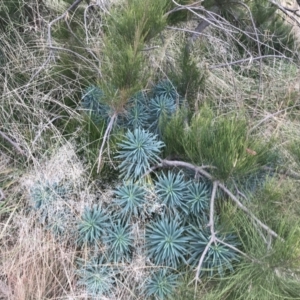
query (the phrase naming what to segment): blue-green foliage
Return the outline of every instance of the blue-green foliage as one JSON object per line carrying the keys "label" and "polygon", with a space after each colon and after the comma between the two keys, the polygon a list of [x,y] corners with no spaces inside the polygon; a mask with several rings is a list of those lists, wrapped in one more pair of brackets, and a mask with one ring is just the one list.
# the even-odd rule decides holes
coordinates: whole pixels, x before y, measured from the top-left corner
{"label": "blue-green foliage", "polygon": [[150,130],[156,133],[161,133],[162,128],[164,124],[171,116],[175,111],[176,109],[175,100],[171,98],[166,97],[168,96],[161,95],[151,99],[149,105],[149,118]]}
{"label": "blue-green foliage", "polygon": [[188,190],[186,194],[186,202],[189,208],[190,212],[196,215],[198,215],[204,212],[208,207],[210,196],[210,192],[208,188],[204,183],[192,182],[188,185]]}
{"label": "blue-green foliage", "polygon": [[125,261],[129,261],[133,243],[134,240],[131,231],[130,225],[127,223],[123,224],[119,219],[117,223],[118,224],[112,224],[112,228],[108,230],[108,234],[105,240],[105,241],[108,246],[108,252],[110,253],[110,257],[116,264],[116,262]]}
{"label": "blue-green foliage", "polygon": [[176,109],[176,103],[179,96],[175,88],[172,83],[168,80],[161,80],[157,85],[153,87],[153,91],[152,92],[153,96],[149,102],[149,120],[150,130],[160,135],[164,125],[170,119],[171,115],[175,113]]}
{"label": "blue-green foliage", "polygon": [[186,195],[186,182],[184,181],[184,177],[182,173],[178,173],[176,174],[170,171],[169,171],[167,175],[163,174],[159,176],[157,181],[155,187],[156,192],[161,202],[167,206],[170,209],[174,211],[177,208],[187,212]]}
{"label": "blue-green foliage", "polygon": [[[217,271],[220,276],[224,276],[224,272],[228,269],[233,271],[233,267],[232,263],[238,260],[238,256],[236,252],[223,244],[216,242],[209,247],[208,251],[205,256],[202,266],[201,273],[205,273],[211,277]],[[208,229],[198,224],[198,226],[190,225],[190,229],[188,231],[190,239],[189,247],[190,257],[188,261],[189,264],[194,267],[198,265],[201,256],[209,242],[210,238],[210,233]],[[219,239],[233,246],[237,246],[236,238],[233,234],[229,234],[222,237],[219,237]]]}
{"label": "blue-green foliage", "polygon": [[137,129],[138,127],[143,128],[148,128],[149,126],[149,113],[147,105],[147,99],[146,95],[142,92],[140,92],[130,99],[128,106],[128,112],[126,116],[125,126],[126,126],[131,130]]}
{"label": "blue-green foliage", "polygon": [[[72,212],[70,208],[66,206],[65,206],[60,209],[52,209],[52,212],[54,212],[54,215],[50,216],[48,216],[48,225],[45,227],[50,230],[55,237],[63,241],[64,240],[65,242],[65,235],[66,233],[68,237],[76,233],[72,229],[72,225],[70,225],[75,223],[75,217]],[[49,207],[48,210],[49,212]]]}
{"label": "blue-green foliage", "polygon": [[85,244],[96,244],[100,239],[105,232],[110,223],[110,219],[108,213],[103,209],[99,206],[95,205],[91,208],[85,208],[84,212],[81,217],[81,221],[79,222],[78,229],[79,234],[78,243],[80,244],[84,243]]}
{"label": "blue-green foliage", "polygon": [[161,149],[164,145],[163,142],[157,140],[157,136],[143,129],[137,128],[133,132],[129,131],[126,133],[125,138],[118,146],[120,148],[119,153],[116,158],[123,160],[119,166],[122,175],[125,179],[132,178],[135,180],[137,179],[147,171],[150,169],[151,164],[159,162],[159,154]]}
{"label": "blue-green foliage", "polygon": [[186,229],[176,216],[171,219],[167,216],[162,215],[162,217],[148,225],[146,229],[146,246],[149,256],[153,261],[157,265],[163,265],[176,268],[180,263],[185,262],[185,257],[187,253],[186,248],[189,239],[186,235]]}
{"label": "blue-green foliage", "polygon": [[118,187],[115,191],[115,195],[118,196],[114,199],[114,203],[115,203],[121,208],[120,213],[121,217],[123,218],[131,216],[139,217],[143,209],[143,208],[145,201],[145,196],[146,194],[145,189],[131,182],[127,182],[129,183],[124,182],[122,186]]}
{"label": "blue-green foliage", "polygon": [[104,257],[103,256],[99,258],[94,258],[90,260],[87,264],[82,266],[78,271],[78,274],[80,278],[78,282],[80,286],[81,285],[85,286],[86,290],[91,296],[98,297],[102,296],[111,295],[114,283],[114,274],[113,270],[109,265],[105,265]]}
{"label": "blue-green foliage", "polygon": [[175,102],[178,96],[179,96],[173,84],[168,80],[161,80],[153,89],[153,94],[160,97],[161,96],[171,99]]}
{"label": "blue-green foliage", "polygon": [[101,121],[101,120],[105,120],[107,122],[110,117],[110,108],[107,104],[103,103],[104,94],[102,90],[99,88],[95,86],[91,86],[86,89],[85,90],[82,97],[81,105],[84,110],[86,110],[91,117],[94,122],[97,123]]}
{"label": "blue-green foliage", "polygon": [[47,182],[43,183],[38,181],[35,185],[31,188],[30,193],[31,200],[33,201],[35,210],[36,209],[43,209],[48,205],[57,199],[62,197],[66,195],[67,193],[67,189],[63,186],[57,183],[57,182],[50,184],[52,183]]}
{"label": "blue-green foliage", "polygon": [[[153,91],[148,94],[141,91],[135,94],[128,102],[125,106],[126,114],[118,116],[118,126],[132,130],[139,128],[146,129],[154,133],[160,133],[162,124],[164,122],[176,111],[176,100],[178,97],[177,91],[169,80],[163,80],[153,87]],[[98,86],[90,86],[84,90],[81,103],[81,107],[88,112],[94,122],[97,123],[101,120],[108,122],[112,114],[112,109],[104,101],[104,93]]]}
{"label": "blue-green foliage", "polygon": [[174,292],[174,291],[178,285],[177,280],[178,282],[178,275],[176,274],[171,273],[168,269],[163,268],[153,272],[146,282],[145,291],[145,295],[148,297],[153,297],[160,300],[167,299],[171,299],[169,298]]}
{"label": "blue-green foliage", "polygon": [[[195,174],[169,171],[158,176],[154,186],[153,201],[163,206],[163,215],[158,216],[156,212],[147,213],[146,190],[142,185],[142,181],[135,182],[148,172],[153,165],[160,162],[160,154],[165,144],[160,140],[162,127],[175,112],[180,98],[175,88],[169,80],[162,80],[148,94],[141,91],[134,95],[125,106],[125,113],[118,117],[118,126],[128,129],[122,141],[117,144],[119,150],[115,157],[120,161],[119,167],[120,175],[124,180],[122,185],[115,189],[113,203],[115,218],[119,218],[116,223],[111,222],[111,218],[103,209],[96,207],[90,209],[86,208],[79,226],[79,243],[94,244],[103,237],[103,241],[109,254],[109,260],[115,263],[128,263],[134,253],[134,239],[131,229],[132,222],[142,218],[146,227],[144,239],[146,252],[151,262],[158,266],[164,266],[175,268],[182,266],[194,268],[199,262],[201,256],[209,241],[210,234],[206,227],[207,222],[206,216],[211,195],[211,188],[206,182],[191,181]],[[232,270],[234,262],[238,257],[236,252],[220,243],[216,242],[209,247],[202,266],[201,274],[205,273],[211,276],[217,271],[221,277],[227,269]],[[177,275],[172,274],[166,268],[152,273],[146,284],[145,296],[157,299],[165,299],[171,296],[177,285]],[[102,102],[104,96],[102,91],[96,87],[89,87],[83,97],[82,107],[90,111],[92,115],[107,122],[111,114],[109,106]],[[99,263],[97,267],[90,267],[85,280],[87,288],[93,293],[105,294],[109,289],[110,282],[106,267],[102,273]],[[224,239],[226,243],[236,246],[235,237],[231,235],[219,235],[220,239]],[[148,224],[146,216],[151,216],[152,221]]]}
{"label": "blue-green foliage", "polygon": [[39,181],[31,188],[30,194],[31,200],[33,204],[34,208],[38,213],[40,222],[46,227],[44,228],[51,230],[54,235],[58,237],[68,231],[68,227],[73,221],[73,215],[69,208],[66,205],[66,198],[69,192],[69,190],[66,186],[56,182],[54,183],[47,182],[43,183]]}

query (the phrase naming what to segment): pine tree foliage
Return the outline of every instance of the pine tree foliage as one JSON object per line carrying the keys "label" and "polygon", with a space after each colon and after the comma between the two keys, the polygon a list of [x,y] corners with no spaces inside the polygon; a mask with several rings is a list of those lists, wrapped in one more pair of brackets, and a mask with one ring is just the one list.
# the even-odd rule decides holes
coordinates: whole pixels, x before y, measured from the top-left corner
{"label": "pine tree foliage", "polygon": [[169,76],[176,87],[179,95],[188,101],[190,109],[194,109],[194,105],[193,100],[197,97],[197,93],[205,88],[205,70],[201,70],[198,68],[187,43],[180,48],[180,49],[176,55],[176,59],[177,63],[175,68],[169,72]]}
{"label": "pine tree foliage", "polygon": [[156,0],[152,1],[148,0],[141,2],[137,0],[133,0],[131,1],[125,1],[125,8],[121,6],[116,6],[111,12],[111,16],[108,17],[108,30],[112,31],[113,34],[124,38],[125,41],[129,44],[134,43],[136,36],[138,30],[143,42],[152,38],[164,29],[166,23],[165,19],[163,15],[165,10],[167,0]]}
{"label": "pine tree foliage", "polygon": [[[247,124],[244,118],[237,117],[233,114],[229,116],[222,116],[214,119],[212,110],[204,107],[200,114],[196,115],[191,119],[190,124],[185,130],[175,127],[170,127],[174,124],[171,120],[164,133],[164,139],[169,142],[173,150],[172,143],[178,146],[177,151],[181,149],[180,155],[188,156],[186,157],[197,165],[206,164],[217,167],[211,171],[215,177],[226,181],[230,176],[239,176],[248,174],[254,172],[261,166],[274,162],[277,159],[267,154],[272,145],[271,142],[269,145],[247,135]],[[249,149],[255,151],[255,155],[249,154]],[[180,121],[177,115],[174,122]],[[178,135],[179,131],[183,135]]]}

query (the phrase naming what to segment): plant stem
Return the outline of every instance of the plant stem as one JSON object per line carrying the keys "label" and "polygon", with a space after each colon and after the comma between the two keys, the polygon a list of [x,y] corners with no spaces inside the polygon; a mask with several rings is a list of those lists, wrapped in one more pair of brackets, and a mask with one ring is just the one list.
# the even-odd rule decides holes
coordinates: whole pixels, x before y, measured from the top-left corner
{"label": "plant stem", "polygon": [[102,160],[103,151],[106,140],[108,140],[115,121],[117,117],[117,113],[115,112],[111,118],[106,129],[100,149],[98,159],[97,173],[99,173],[100,168]]}

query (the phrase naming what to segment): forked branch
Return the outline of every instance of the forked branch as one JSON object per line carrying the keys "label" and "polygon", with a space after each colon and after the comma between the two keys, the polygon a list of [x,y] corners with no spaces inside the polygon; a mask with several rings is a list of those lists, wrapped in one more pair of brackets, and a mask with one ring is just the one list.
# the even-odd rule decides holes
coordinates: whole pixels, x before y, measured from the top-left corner
{"label": "forked branch", "polygon": [[[219,182],[218,181],[217,187],[218,187],[225,192],[234,203],[243,211],[254,221],[262,228],[267,231],[270,235],[283,241],[283,239],[275,232],[265,224],[261,221],[245,206],[239,201],[238,197],[235,196],[225,185]],[[187,162],[179,161],[165,160],[161,160],[160,164],[157,166],[162,167],[176,167],[187,168],[193,170],[197,173],[201,174],[202,175],[208,179],[214,181],[214,179],[212,175],[202,167],[197,166]]]}
{"label": "forked branch", "polygon": [[216,233],[214,227],[214,205],[216,194],[217,189],[218,185],[218,181],[214,181],[213,184],[213,188],[210,203],[210,207],[209,222],[207,226],[208,227],[210,228],[211,236],[210,234],[210,239],[203,252],[201,256],[197,267],[196,270],[195,281],[196,279],[195,289],[197,289],[197,283],[200,273],[205,257],[209,250],[209,249],[213,243],[216,243]]}
{"label": "forked branch", "polygon": [[23,151],[19,145],[19,144],[16,143],[12,141],[12,139],[7,136],[4,132],[0,131],[0,136],[12,145],[21,155],[25,155],[24,151]]}

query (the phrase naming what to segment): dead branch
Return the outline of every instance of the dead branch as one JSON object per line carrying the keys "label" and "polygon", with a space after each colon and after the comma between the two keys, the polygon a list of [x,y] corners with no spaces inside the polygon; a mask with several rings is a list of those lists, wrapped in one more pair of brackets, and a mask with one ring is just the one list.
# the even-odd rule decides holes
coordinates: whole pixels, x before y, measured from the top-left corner
{"label": "dead branch", "polygon": [[[258,31],[253,18],[252,13],[248,6],[245,4],[241,2],[237,2],[238,4],[242,6],[247,10],[250,17],[257,45],[258,51],[258,57],[262,57],[261,48],[260,42],[258,34]],[[256,114],[256,112],[258,104],[260,98],[262,82],[262,59],[259,59],[259,81],[257,98],[256,105],[254,109],[254,114]]]}
{"label": "dead branch", "polygon": [[5,198],[5,196],[1,188],[0,191],[0,201],[4,200]]}
{"label": "dead branch", "polygon": [[287,57],[284,55],[261,55],[263,56],[253,57],[251,55],[251,57],[243,59],[236,61],[233,62],[216,65],[214,65],[207,68],[212,69],[213,69],[225,67],[232,65],[241,64],[248,62],[250,63],[253,61],[257,60],[261,60],[265,58],[279,58],[286,59],[292,62],[292,59]]}
{"label": "dead branch", "polygon": [[[49,48],[53,47],[52,46],[52,38],[51,31],[53,24],[54,24],[60,20],[63,19],[67,18],[69,13],[70,12],[76,8],[82,1],[83,0],[75,0],[64,13],[53,20],[48,24],[48,35],[47,39]],[[50,56],[53,56],[52,50],[50,53]]]}
{"label": "dead branch", "polygon": [[287,16],[300,27],[300,23],[294,16],[289,13],[293,12],[291,13],[295,15],[298,17],[300,16],[297,14],[298,10],[292,10],[283,6],[279,3],[273,0],[269,0],[269,2],[273,4],[275,6]]}
{"label": "dead branch", "polygon": [[230,192],[223,184],[219,183],[219,185],[218,186],[235,202],[237,206],[247,214],[251,217],[250,218],[254,220],[258,225],[264,229],[271,235],[283,241],[283,239],[282,238],[278,236],[278,234],[271,229],[266,225],[259,220],[250,210],[239,201],[237,197]]}
{"label": "dead branch", "polygon": [[117,113],[114,113],[111,118],[110,121],[107,126],[104,136],[103,135],[103,140],[100,149],[98,159],[97,173],[99,173],[102,160],[104,146],[106,142],[106,140],[108,140],[115,121],[117,117]]}
{"label": "dead branch", "polygon": [[[182,5],[178,3],[174,0],[171,1],[176,5],[178,9],[182,10],[186,9],[191,13],[202,20],[201,22],[205,22],[210,24],[206,26],[202,25],[198,25],[199,27],[198,29],[193,31],[194,38],[201,35],[200,27],[204,29],[210,25],[223,31],[225,31],[232,38],[244,49],[246,53],[249,53],[249,57],[251,55],[248,50],[238,39],[233,36],[234,33],[242,33],[246,36],[251,40],[255,41],[259,46],[257,47],[266,46],[275,53],[282,55],[282,53],[269,45],[266,45],[265,43],[258,40],[258,35],[257,28],[255,31],[257,34],[252,34],[240,29],[227,21],[227,20],[221,17],[218,13],[214,13],[214,11],[209,11],[204,8],[200,6],[196,7],[193,4],[189,5]],[[300,26],[300,22],[297,22],[287,11],[284,7],[276,3],[272,0],[268,0],[273,4],[279,9],[283,11]],[[202,12],[203,14],[196,13],[197,10]],[[206,14],[208,17],[203,16]],[[173,9],[172,11],[167,14],[172,13]]]}
{"label": "dead branch", "polygon": [[[219,182],[218,187],[226,193],[233,202],[253,220],[262,228],[267,231],[270,235],[283,241],[283,239],[275,232],[265,224],[258,219],[247,207],[243,205],[235,195],[223,184]],[[181,161],[161,160],[161,165],[164,167],[179,167],[191,169],[206,177],[208,179],[214,181],[214,180],[213,176],[202,168],[194,165],[193,164]]]}
{"label": "dead branch", "polygon": [[198,265],[196,269],[195,282],[196,282],[195,287],[195,291],[197,288],[197,283],[201,269],[203,263],[206,255],[211,245],[216,242],[216,233],[214,227],[214,205],[216,194],[216,193],[218,186],[218,181],[214,181],[213,184],[213,188],[210,203],[210,207],[209,222],[207,226],[208,227],[210,227],[210,230],[211,234],[210,239],[203,252],[200,258]]}
{"label": "dead branch", "polygon": [[25,154],[25,152],[20,148],[19,144],[16,143],[11,140],[4,132],[0,131],[0,136],[12,145],[20,154],[24,156]]}

